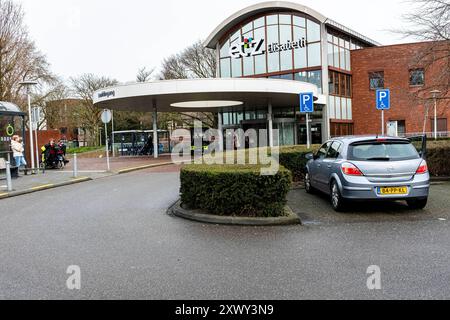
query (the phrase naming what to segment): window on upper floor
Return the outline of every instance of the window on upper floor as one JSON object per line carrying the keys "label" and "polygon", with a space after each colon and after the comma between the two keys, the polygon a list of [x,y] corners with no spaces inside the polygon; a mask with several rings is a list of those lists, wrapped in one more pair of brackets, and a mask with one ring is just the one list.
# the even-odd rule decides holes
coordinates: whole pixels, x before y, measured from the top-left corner
{"label": "window on upper floor", "polygon": [[369,75],[370,90],[383,89],[384,87],[384,72],[382,71],[379,71],[375,72],[370,72]]}
{"label": "window on upper floor", "polygon": [[423,86],[425,83],[425,76],[424,69],[414,69],[409,71],[409,82],[410,86]]}

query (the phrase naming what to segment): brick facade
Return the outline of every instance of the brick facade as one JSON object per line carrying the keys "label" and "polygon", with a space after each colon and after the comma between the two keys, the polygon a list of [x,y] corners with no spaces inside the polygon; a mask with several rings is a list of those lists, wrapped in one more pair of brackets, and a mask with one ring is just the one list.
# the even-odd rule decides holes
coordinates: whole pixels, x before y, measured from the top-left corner
{"label": "brick facade", "polygon": [[[429,106],[429,113],[426,122],[426,132],[433,132],[432,124],[434,117],[434,101],[431,97],[430,90],[439,89],[444,92],[448,90],[450,75],[449,52],[450,42],[427,42],[376,47],[352,51],[351,58],[353,81],[353,117],[355,134],[372,134],[381,133],[381,112],[376,110],[375,101],[375,90],[370,90],[369,73],[384,71],[384,87],[391,89],[391,110],[385,112],[385,128],[388,121],[404,121],[406,134],[422,132],[424,126],[426,110]],[[446,131],[450,131],[450,94],[447,94],[447,99],[440,99],[438,103],[438,116],[441,120],[437,128],[446,128]],[[423,68],[425,73],[425,82],[423,86],[410,86],[410,70]],[[447,58],[431,63],[424,57],[428,51],[444,52],[438,49],[446,50]]]}

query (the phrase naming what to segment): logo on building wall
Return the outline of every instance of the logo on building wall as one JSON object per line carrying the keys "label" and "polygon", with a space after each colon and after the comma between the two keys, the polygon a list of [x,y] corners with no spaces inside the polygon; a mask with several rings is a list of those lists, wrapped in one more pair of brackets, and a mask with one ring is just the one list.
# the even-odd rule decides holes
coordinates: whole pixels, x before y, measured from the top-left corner
{"label": "logo on building wall", "polygon": [[274,53],[296,49],[302,48],[306,47],[306,40],[307,39],[303,38],[296,41],[292,41],[288,40],[287,43],[282,44],[278,43],[273,43],[269,44],[268,48],[268,52],[270,53]]}
{"label": "logo on building wall", "polygon": [[115,97],[115,91],[104,91],[98,94],[98,98],[104,98]]}
{"label": "logo on building wall", "polygon": [[236,44],[230,47],[230,51],[229,52],[231,57],[238,59],[244,57],[256,56],[261,55],[265,53],[264,43],[265,39],[257,40],[256,40],[252,38],[244,38],[242,42],[238,44]]}
{"label": "logo on building wall", "polygon": [[8,137],[10,137],[14,135],[15,131],[14,127],[10,124],[8,124],[6,128],[6,133]]}

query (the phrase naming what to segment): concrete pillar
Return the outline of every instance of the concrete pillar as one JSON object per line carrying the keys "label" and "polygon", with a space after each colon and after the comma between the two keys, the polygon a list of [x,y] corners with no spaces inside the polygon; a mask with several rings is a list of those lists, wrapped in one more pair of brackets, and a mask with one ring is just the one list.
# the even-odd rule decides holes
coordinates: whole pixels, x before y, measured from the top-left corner
{"label": "concrete pillar", "polygon": [[224,143],[223,126],[223,115],[220,111],[218,114],[218,122],[219,140],[219,145],[220,151],[223,151],[224,149]]}
{"label": "concrete pillar", "polygon": [[324,143],[329,139],[331,135],[330,124],[330,116],[328,108],[329,102],[329,90],[328,83],[329,73],[328,64],[329,66],[328,57],[328,47],[327,32],[326,25],[322,23],[321,27],[322,61],[322,88],[323,94],[326,98],[326,104],[323,111],[323,120],[322,139]]}
{"label": "concrete pillar", "polygon": [[157,118],[157,108],[158,107],[154,106],[153,111],[153,139],[154,153],[154,157],[156,160],[159,156],[158,143],[158,137]]}
{"label": "concrete pillar", "polygon": [[271,100],[269,100],[268,103],[268,112],[267,116],[268,120],[269,143],[269,147],[273,148],[274,146],[273,126],[273,109]]}

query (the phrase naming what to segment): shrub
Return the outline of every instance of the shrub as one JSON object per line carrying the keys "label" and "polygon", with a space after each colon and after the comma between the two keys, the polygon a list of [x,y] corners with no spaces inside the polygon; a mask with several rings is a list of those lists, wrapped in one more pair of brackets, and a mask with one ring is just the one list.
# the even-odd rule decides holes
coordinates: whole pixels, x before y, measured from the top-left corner
{"label": "shrub", "polygon": [[253,165],[244,166],[240,165],[185,165],[181,171],[181,203],[191,209],[201,209],[211,214],[228,216],[273,217],[281,216],[285,214],[284,208],[287,202],[286,198],[291,186],[292,178],[290,171],[282,167],[274,176],[262,176],[260,172],[261,166]]}
{"label": "shrub", "polygon": [[305,156],[309,153],[314,153],[321,147],[318,145],[314,145],[309,149],[305,146],[296,146],[280,147],[280,156],[279,161],[281,165],[288,169],[292,172],[293,178],[296,182],[304,178],[305,170],[307,160]]}
{"label": "shrub", "polygon": [[430,141],[428,144],[428,150],[427,161],[431,175],[436,177],[443,176],[450,176],[450,141],[437,141],[439,142]]}

